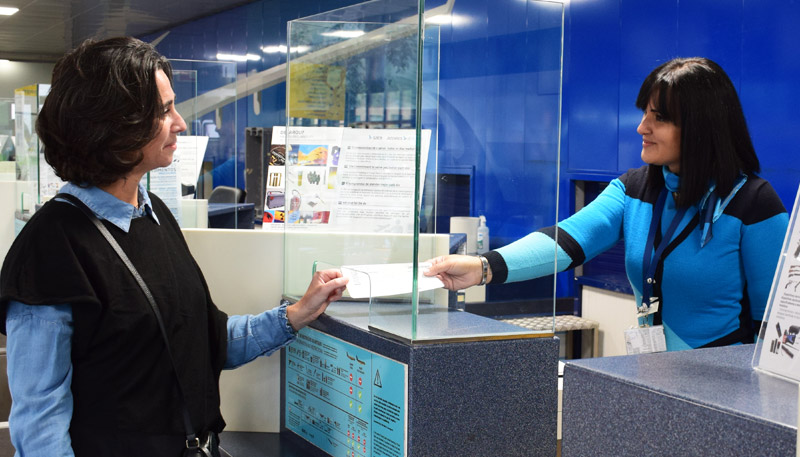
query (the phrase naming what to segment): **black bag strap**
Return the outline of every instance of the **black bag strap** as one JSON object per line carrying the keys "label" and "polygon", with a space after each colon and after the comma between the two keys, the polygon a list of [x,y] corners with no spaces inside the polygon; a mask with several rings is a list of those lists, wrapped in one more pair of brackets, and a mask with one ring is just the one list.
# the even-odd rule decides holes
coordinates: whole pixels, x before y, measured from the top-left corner
{"label": "black bag strap", "polygon": [[146,297],[155,316],[174,372],[182,406],[184,427],[186,431],[186,444],[187,448],[195,448],[199,447],[199,440],[194,431],[187,406],[183,389],[177,372],[177,368],[170,347],[162,317],[158,306],[153,296],[145,282],[121,247],[111,234],[108,229],[86,205],[79,199],[71,194],[59,193],[53,198],[67,200],[79,209],[86,215],[112,247],[128,269],[135,279]]}

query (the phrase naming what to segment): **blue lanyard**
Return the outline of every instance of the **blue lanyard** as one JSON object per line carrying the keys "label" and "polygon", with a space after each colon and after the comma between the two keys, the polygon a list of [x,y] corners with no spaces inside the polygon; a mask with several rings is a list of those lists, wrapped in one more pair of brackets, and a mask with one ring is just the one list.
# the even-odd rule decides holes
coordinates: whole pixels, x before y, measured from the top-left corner
{"label": "blue lanyard", "polygon": [[664,206],[668,191],[665,187],[661,192],[654,208],[647,240],[643,256],[643,261],[642,265],[644,274],[644,279],[642,299],[645,306],[650,305],[655,280],[654,276],[658,266],[662,261],[662,256],[673,235],[686,212],[688,208],[682,208],[678,210],[652,256],[656,234],[659,230]]}

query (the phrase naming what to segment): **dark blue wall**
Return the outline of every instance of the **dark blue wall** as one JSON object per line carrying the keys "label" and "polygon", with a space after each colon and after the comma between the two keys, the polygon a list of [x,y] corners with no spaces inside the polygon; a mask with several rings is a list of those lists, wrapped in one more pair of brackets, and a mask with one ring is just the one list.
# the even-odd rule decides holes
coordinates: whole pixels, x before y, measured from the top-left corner
{"label": "dark blue wall", "polygon": [[[539,7],[521,0],[456,0],[453,13],[465,21],[441,29],[439,144],[444,167],[475,167],[473,215],[486,214],[495,248],[516,239],[541,226],[568,215],[572,209],[572,179],[609,180],[629,168],[640,166],[641,138],[634,132],[642,114],[633,106],[641,81],[657,65],[676,56],[702,55],[721,63],[739,90],[753,139],[762,164],[763,174],[778,191],[788,209],[792,206],[800,177],[800,157],[795,139],[800,126],[800,111],[796,107],[796,87],[800,70],[800,0],[691,1],[667,0],[574,0],[566,4],[560,179],[558,183],[550,159],[553,145],[547,135],[557,127],[557,120],[546,117],[557,99],[549,93],[558,88],[551,71],[558,68],[558,56],[549,51],[559,27]],[[285,61],[285,55],[260,53],[260,46],[286,43],[286,23],[290,20],[356,3],[345,1],[279,1],[265,0],[175,28],[157,48],[169,58],[212,60],[217,52],[263,54],[262,60],[239,65],[239,72],[266,69]],[[264,90],[262,114],[254,115],[251,98],[237,106],[239,130],[247,126],[268,126],[285,123],[285,86]],[[489,291],[493,300],[521,294],[531,296],[552,294],[552,279],[524,284],[508,292],[496,287]],[[570,294],[571,281],[565,275],[559,282],[559,295]],[[559,208],[553,204],[556,186],[560,189]]]}

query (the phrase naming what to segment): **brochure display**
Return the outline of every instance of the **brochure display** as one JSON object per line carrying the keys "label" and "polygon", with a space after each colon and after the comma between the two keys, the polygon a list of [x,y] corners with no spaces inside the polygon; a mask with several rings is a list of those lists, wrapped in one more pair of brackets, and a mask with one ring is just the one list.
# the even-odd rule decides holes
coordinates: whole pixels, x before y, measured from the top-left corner
{"label": "brochure display", "polygon": [[800,212],[800,189],[791,214],[790,221],[773,282],[766,310],[756,344],[756,349],[753,359],[753,368],[797,382],[800,382],[800,330],[800,226],[797,219]]}
{"label": "brochure display", "polygon": [[[488,325],[470,320],[477,317],[450,308],[451,295],[437,279],[423,276],[427,260],[450,253],[450,234],[438,232],[435,225],[437,185],[436,177],[445,154],[437,149],[440,43],[439,26],[426,25],[423,19],[450,14],[451,2],[430,5],[415,1],[373,1],[289,22],[287,125],[272,128],[272,156],[279,156],[268,169],[264,226],[282,224],[285,242],[284,295],[295,300],[301,297],[315,268],[339,268],[350,280],[345,299],[357,301],[369,310],[369,330],[400,341],[414,343],[550,336],[554,330],[534,331],[511,325]],[[561,24],[562,7],[542,2],[542,15],[551,15]],[[554,147],[543,166],[555,165],[551,174],[558,173],[558,147]],[[551,119],[561,119],[556,106]],[[560,41],[555,52],[562,53]]]}

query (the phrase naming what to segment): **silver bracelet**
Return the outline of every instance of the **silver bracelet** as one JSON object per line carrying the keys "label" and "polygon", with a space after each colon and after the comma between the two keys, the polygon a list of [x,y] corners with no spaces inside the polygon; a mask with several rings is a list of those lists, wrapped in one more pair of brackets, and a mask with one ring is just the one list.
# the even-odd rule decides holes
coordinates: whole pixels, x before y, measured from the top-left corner
{"label": "silver bracelet", "polygon": [[488,270],[489,264],[488,259],[484,256],[480,255],[477,257],[481,260],[482,266],[482,278],[479,284],[477,285],[481,286],[486,284],[487,282]]}

